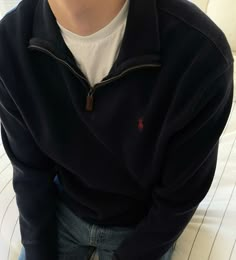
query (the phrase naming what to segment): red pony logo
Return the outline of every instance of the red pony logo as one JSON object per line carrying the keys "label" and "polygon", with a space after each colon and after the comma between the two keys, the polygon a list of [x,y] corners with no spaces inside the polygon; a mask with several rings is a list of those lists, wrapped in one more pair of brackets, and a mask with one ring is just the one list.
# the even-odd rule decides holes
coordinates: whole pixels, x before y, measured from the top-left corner
{"label": "red pony logo", "polygon": [[144,126],[143,122],[143,118],[139,118],[138,121],[138,128],[140,131],[143,130]]}

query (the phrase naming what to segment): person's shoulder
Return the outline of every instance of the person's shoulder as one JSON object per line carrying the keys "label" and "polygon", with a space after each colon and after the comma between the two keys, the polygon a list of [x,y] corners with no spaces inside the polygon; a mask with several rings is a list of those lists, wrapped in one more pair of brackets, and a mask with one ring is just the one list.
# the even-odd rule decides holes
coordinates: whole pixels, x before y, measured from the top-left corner
{"label": "person's shoulder", "polygon": [[4,73],[9,71],[13,69],[15,65],[14,61],[23,56],[23,52],[27,50],[28,42],[32,34],[32,30],[35,8],[39,0],[22,0],[13,8],[6,13],[0,21],[0,76],[4,78]]}
{"label": "person's shoulder", "polygon": [[21,29],[22,31],[26,28],[28,24],[32,23],[35,5],[37,4],[38,0],[22,0],[18,2],[15,7],[11,9],[6,13],[4,15],[0,21],[0,33],[6,33],[9,35],[15,35],[15,33]]}
{"label": "person's shoulder", "polygon": [[0,66],[6,58],[6,56],[13,55],[13,53],[17,55],[17,51],[18,53],[23,45],[24,47],[32,33],[32,28],[35,10],[36,3],[40,0],[22,0],[13,8],[6,13],[0,21]]}
{"label": "person's shoulder", "polygon": [[157,8],[160,15],[166,17],[170,23],[175,23],[178,28],[183,27],[186,32],[186,38],[188,32],[195,32],[190,35],[194,35],[193,40],[204,39],[208,42],[215,46],[218,51],[229,65],[233,60],[232,52],[227,39],[224,33],[219,26],[196,5],[188,0],[157,0]]}

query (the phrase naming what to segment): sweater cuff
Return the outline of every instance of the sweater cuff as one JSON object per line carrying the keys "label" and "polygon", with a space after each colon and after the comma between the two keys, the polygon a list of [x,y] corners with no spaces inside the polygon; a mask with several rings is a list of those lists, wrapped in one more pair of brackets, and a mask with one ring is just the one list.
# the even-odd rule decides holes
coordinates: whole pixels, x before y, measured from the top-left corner
{"label": "sweater cuff", "polygon": [[114,253],[112,257],[112,260],[120,260],[120,259],[116,253]]}
{"label": "sweater cuff", "polygon": [[29,245],[24,245],[26,258],[25,260],[57,260],[56,251],[54,248],[49,248],[44,244],[27,244]]}

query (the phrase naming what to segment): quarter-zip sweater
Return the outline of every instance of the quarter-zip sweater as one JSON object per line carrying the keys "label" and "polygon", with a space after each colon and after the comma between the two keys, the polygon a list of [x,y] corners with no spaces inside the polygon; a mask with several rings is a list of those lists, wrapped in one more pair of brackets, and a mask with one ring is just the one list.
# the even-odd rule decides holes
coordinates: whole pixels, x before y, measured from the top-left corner
{"label": "quarter-zip sweater", "polygon": [[[56,202],[59,196],[75,214],[90,223],[106,226],[132,226],[136,228],[130,237],[125,238],[114,253],[119,260],[157,260],[168,250],[181,234],[209,189],[213,179],[217,161],[219,140],[228,118],[232,104],[233,94],[233,58],[230,47],[223,32],[198,8],[187,0],[131,0],[125,31],[119,54],[108,75],[92,88],[76,64],[75,59],[63,40],[59,28],[46,0],[23,0],[17,7],[6,15],[0,23],[0,111],[2,140],[4,147],[13,167],[13,184],[19,209],[21,234],[27,260],[49,260],[57,259]],[[53,180],[57,174],[63,189],[59,191]]]}
{"label": "quarter-zip sweater", "polygon": [[94,33],[88,36],[82,36],[74,33],[64,27],[57,21],[57,23],[60,28],[63,39],[67,46],[70,50],[74,57],[78,66],[83,73],[86,77],[91,87],[100,82],[109,72],[112,66],[118,55],[123,37],[127,19],[129,0],[126,0],[123,6],[115,17],[105,26],[101,29]]}

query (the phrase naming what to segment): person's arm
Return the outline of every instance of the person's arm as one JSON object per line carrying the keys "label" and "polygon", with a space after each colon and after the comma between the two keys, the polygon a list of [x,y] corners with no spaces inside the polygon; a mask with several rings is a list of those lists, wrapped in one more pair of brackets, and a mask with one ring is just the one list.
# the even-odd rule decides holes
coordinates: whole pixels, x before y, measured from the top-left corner
{"label": "person's arm", "polygon": [[[152,192],[153,204],[148,214],[137,226],[133,234],[123,241],[117,250],[115,251],[113,259],[120,260],[156,260],[163,256],[178,238],[181,234],[191,219],[199,204],[203,199],[207,193],[211,185],[216,168],[218,152],[219,140],[227,121],[232,106],[233,96],[233,64],[229,65],[220,71],[218,66],[207,67],[207,58],[201,62],[197,66],[190,68],[183,79],[181,87],[176,94],[170,113],[168,114],[169,124],[167,123],[166,134],[169,135],[166,147],[166,152],[163,156],[165,159],[161,171],[162,179],[154,185]],[[209,74],[205,73],[209,70]],[[189,89],[185,89],[187,85]]]}
{"label": "person's arm", "polygon": [[16,200],[19,211],[19,219],[22,242],[26,251],[26,260],[56,260],[56,228],[55,209],[56,187],[53,181],[55,175],[54,164],[45,154],[43,154],[35,142],[20,113],[6,88],[2,79],[0,77],[0,108],[1,132],[3,145],[10,160],[13,167],[13,187],[16,194]]}

